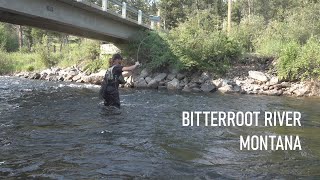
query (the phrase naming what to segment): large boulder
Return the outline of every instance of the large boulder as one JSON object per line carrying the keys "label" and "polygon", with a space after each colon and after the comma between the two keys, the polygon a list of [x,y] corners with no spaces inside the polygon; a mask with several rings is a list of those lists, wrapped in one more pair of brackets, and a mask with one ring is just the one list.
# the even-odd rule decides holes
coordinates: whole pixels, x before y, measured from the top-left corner
{"label": "large boulder", "polygon": [[224,86],[223,86],[219,88],[218,89],[219,92],[227,94],[230,93],[240,93],[241,91],[241,87],[236,85],[232,86],[233,85],[226,85]]}
{"label": "large boulder", "polygon": [[211,77],[211,75],[207,72],[203,72],[200,77],[201,82],[204,82],[210,79]]}
{"label": "large boulder", "polygon": [[222,87],[223,83],[223,79],[215,79],[217,80],[212,80],[212,83],[218,88]]}
{"label": "large boulder", "polygon": [[181,80],[185,78],[185,74],[179,73],[178,73],[176,78],[179,80]]}
{"label": "large boulder", "polygon": [[93,84],[99,85],[102,84],[102,83],[104,76],[91,76],[91,78],[90,83]]}
{"label": "large boulder", "polygon": [[154,79],[153,79],[149,82],[148,83],[147,87],[149,88],[153,88],[154,89],[158,88],[159,84],[159,82]]}
{"label": "large boulder", "polygon": [[171,81],[169,83],[168,81],[167,88],[169,90],[178,90],[180,88],[179,84],[179,80],[175,78]]}
{"label": "large boulder", "polygon": [[200,89],[204,92],[214,92],[216,90],[216,86],[210,81],[207,81],[203,84],[202,84]]}
{"label": "large boulder", "polygon": [[140,78],[138,81],[134,82],[134,87],[139,88],[147,88],[147,84],[148,85],[144,78]]}
{"label": "large boulder", "polygon": [[159,74],[153,78],[155,81],[159,82],[164,80],[167,76],[167,74],[165,73],[161,73]]}
{"label": "large boulder", "polygon": [[182,89],[183,92],[191,92],[193,90],[187,85],[183,87],[185,88]]}
{"label": "large boulder", "polygon": [[283,92],[284,91],[280,90],[272,89],[274,90],[263,91],[263,93],[261,94],[272,96],[279,96],[283,94]]}
{"label": "large boulder", "polygon": [[176,79],[176,74],[172,74],[172,73],[168,75],[166,79],[170,81],[172,81],[175,77]]}
{"label": "large boulder", "polygon": [[256,71],[250,71],[248,72],[249,74],[249,78],[250,76],[253,80],[254,79],[258,80],[262,82],[266,82],[268,81],[268,77],[262,72]]}
{"label": "large boulder", "polygon": [[146,78],[149,74],[148,70],[147,69],[143,69],[140,74],[140,78]]}
{"label": "large boulder", "polygon": [[76,81],[80,80],[84,75],[85,77],[85,74],[80,73],[78,74],[72,78],[72,81],[76,82]]}
{"label": "large boulder", "polygon": [[152,78],[150,77],[146,77],[145,80],[148,84],[152,81]]}
{"label": "large boulder", "polygon": [[277,77],[272,77],[270,80],[269,85],[274,85],[279,83],[279,78]]}
{"label": "large boulder", "polygon": [[30,75],[29,78],[32,79],[40,79],[41,75],[38,73],[34,73]]}

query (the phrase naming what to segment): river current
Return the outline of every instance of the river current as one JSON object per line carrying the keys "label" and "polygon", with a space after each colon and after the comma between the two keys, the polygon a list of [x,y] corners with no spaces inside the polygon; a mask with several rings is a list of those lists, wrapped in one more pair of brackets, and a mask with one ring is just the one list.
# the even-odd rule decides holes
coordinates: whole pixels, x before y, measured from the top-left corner
{"label": "river current", "polygon": [[[245,95],[201,94],[184,93],[150,90],[120,89],[121,109],[121,114],[105,114],[101,104],[102,100],[98,96],[99,86],[59,82],[52,82],[22,79],[13,77],[0,77],[0,179],[37,179],[143,179],[290,179],[297,178],[320,179],[320,98],[277,97]],[[198,111],[299,111],[302,115],[301,121],[302,127],[207,127],[203,126],[183,127],[181,117],[183,111]],[[300,135],[302,150],[290,151],[248,151],[239,149],[239,135]]]}

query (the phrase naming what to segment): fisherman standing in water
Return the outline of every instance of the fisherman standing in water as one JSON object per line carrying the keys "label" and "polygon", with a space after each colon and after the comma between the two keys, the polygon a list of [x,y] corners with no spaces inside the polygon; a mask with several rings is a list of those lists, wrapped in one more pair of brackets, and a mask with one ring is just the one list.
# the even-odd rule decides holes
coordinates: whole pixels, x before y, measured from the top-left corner
{"label": "fisherman standing in water", "polygon": [[132,74],[130,73],[124,74],[124,76],[122,75],[123,71],[129,71],[129,72],[137,68],[140,64],[139,62],[136,62],[135,65],[125,67],[121,65],[123,59],[121,55],[119,54],[114,54],[112,58],[110,59],[109,66],[110,67],[106,73],[100,89],[100,95],[103,97],[105,106],[111,106],[115,107],[120,108],[120,106],[119,89],[118,91],[119,84],[124,84],[125,82],[123,77],[125,76],[129,76]]}

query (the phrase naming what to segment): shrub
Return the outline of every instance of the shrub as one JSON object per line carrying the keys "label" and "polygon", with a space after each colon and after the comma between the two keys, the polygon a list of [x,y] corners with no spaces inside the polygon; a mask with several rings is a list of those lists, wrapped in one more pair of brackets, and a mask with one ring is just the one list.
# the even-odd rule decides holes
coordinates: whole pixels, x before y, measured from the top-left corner
{"label": "shrub", "polygon": [[263,33],[266,27],[264,23],[263,17],[257,16],[252,16],[248,17],[244,17],[240,22],[238,25],[233,25],[233,28],[231,32],[230,36],[236,41],[248,52],[254,52],[256,48],[255,47],[253,42]]}
{"label": "shrub", "polygon": [[4,50],[8,52],[10,52],[15,51],[19,49],[18,39],[16,34],[15,31],[11,31],[10,28],[10,24],[0,23],[0,49]]}
{"label": "shrub", "polygon": [[311,78],[320,78],[320,44],[319,39],[315,37],[311,37],[307,42],[301,49],[301,52],[300,52],[295,65],[298,70],[299,70],[299,75],[302,79]]}
{"label": "shrub", "polygon": [[101,61],[96,60],[98,61],[93,61],[89,63],[84,67],[84,71],[85,71],[90,74],[93,73],[97,72],[100,68],[102,65]]}
{"label": "shrub", "polygon": [[0,74],[5,74],[12,73],[14,70],[13,62],[9,55],[5,52],[0,49]]}
{"label": "shrub", "polygon": [[284,46],[283,50],[279,53],[279,59],[278,57],[277,67],[278,77],[282,79],[284,79],[293,80],[297,78],[298,73],[298,69],[296,65],[297,59],[298,58],[301,47],[300,46],[297,42],[293,41]]}
{"label": "shrub", "polygon": [[153,71],[170,66],[175,66],[175,58],[169,46],[167,38],[168,38],[166,33],[159,32],[153,31],[149,31],[145,32],[141,32],[131,40],[129,45],[125,47],[124,56],[132,57],[139,61],[143,65],[149,69]]}
{"label": "shrub", "polygon": [[219,20],[219,18],[209,13],[209,11],[200,11],[199,13],[189,18],[189,20],[182,24],[181,24],[170,32],[169,42],[171,49],[173,53],[178,59],[179,64],[181,69],[185,69],[189,70],[194,69],[212,71],[219,73],[224,73],[228,67],[231,61],[237,59],[242,53],[242,48],[239,42],[237,42],[233,37],[228,37],[226,33],[222,29],[222,24]]}

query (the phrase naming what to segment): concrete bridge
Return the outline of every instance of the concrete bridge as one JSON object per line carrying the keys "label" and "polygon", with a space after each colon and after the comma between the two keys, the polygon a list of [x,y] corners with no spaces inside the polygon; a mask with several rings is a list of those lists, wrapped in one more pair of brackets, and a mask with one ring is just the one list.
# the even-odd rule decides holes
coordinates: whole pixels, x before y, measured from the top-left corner
{"label": "concrete bridge", "polygon": [[132,7],[128,7],[125,3],[121,3],[115,0],[102,0],[102,7],[84,0],[0,0],[0,21],[6,22],[14,24],[24,25],[66,33],[84,37],[117,43],[123,42],[127,40],[141,29],[149,29],[151,24],[149,16],[144,15],[143,12]]}

